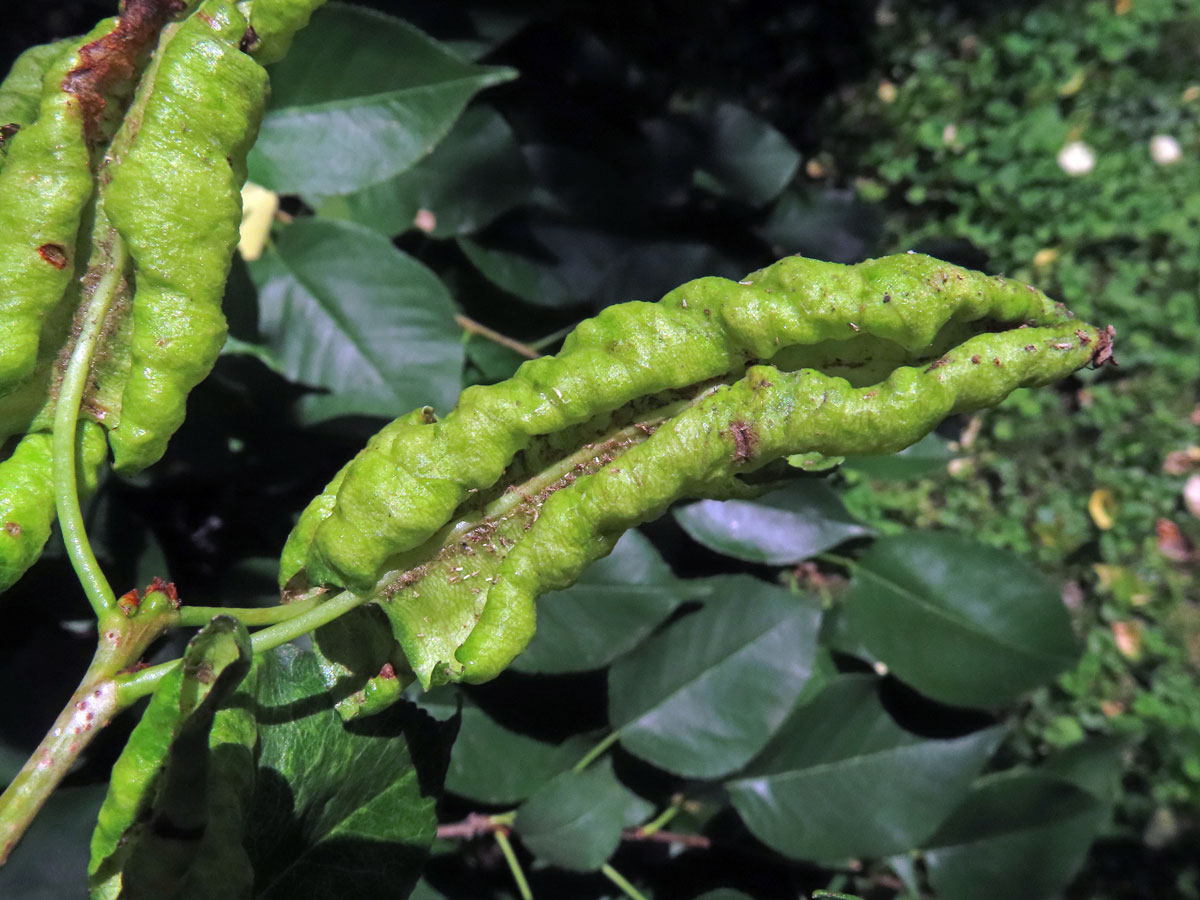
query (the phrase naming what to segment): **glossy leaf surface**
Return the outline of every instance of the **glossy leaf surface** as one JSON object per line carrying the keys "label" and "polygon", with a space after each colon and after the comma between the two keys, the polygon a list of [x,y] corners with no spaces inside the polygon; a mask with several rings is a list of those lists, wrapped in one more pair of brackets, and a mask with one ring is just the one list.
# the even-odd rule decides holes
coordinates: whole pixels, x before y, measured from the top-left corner
{"label": "glossy leaf surface", "polygon": [[609,677],[609,715],[625,749],[671,772],[691,777],[717,777],[741,767],[759,751],[786,716],[812,672],[820,612],[809,600],[763,582],[744,576],[714,580],[712,597],[699,612],[685,617],[613,664]]}
{"label": "glossy leaf surface", "polygon": [[686,599],[700,592],[700,586],[677,579],[646,537],[632,530],[623,536],[610,555],[592,564],[571,588],[545,595],[539,600],[537,631],[529,646],[513,663],[519,671],[540,674],[578,672],[603,667],[641,642]]}
{"label": "glossy leaf surface", "polygon": [[769,565],[793,565],[804,561],[849,539],[869,535],[872,531],[849,514],[835,492],[823,481],[806,478],[769,493],[756,500],[705,500],[675,510],[675,518],[691,537],[711,550],[737,559]]}
{"label": "glossy leaf surface", "polygon": [[597,870],[612,854],[620,843],[622,829],[641,823],[653,810],[652,805],[627,789],[616,779],[610,759],[604,758],[580,772],[564,772],[544,786],[519,808],[514,827],[525,845],[541,859],[567,869],[585,871]]}
{"label": "glossy leaf surface", "polygon": [[469,64],[412,26],[400,20],[368,9],[331,5],[317,13],[309,27],[298,35],[287,58],[272,68],[273,98],[249,161],[251,180],[281,193],[337,194],[354,191],[397,174],[428,154],[451,127],[470,98],[481,89],[513,78],[512,70]]}
{"label": "glossy leaf surface", "polygon": [[1079,651],[1066,610],[1055,590],[1035,569],[1009,552],[991,548],[955,534],[912,533],[878,539],[857,563],[845,611],[845,629],[900,678],[931,698],[953,705],[991,707],[1008,703],[1072,665]]}
{"label": "glossy leaf surface", "polygon": [[845,675],[834,680],[808,704],[796,710],[745,773],[726,784],[734,807],[752,832],[767,845],[792,858],[830,862],[856,857],[883,857],[918,847],[965,797],[970,784],[1000,740],[1001,730],[992,728],[948,740],[922,738],[901,728],[879,703],[875,678],[861,675]]}
{"label": "glossy leaf surface", "polygon": [[394,415],[397,410],[425,404],[446,408],[458,394],[463,357],[460,330],[454,321],[455,307],[447,289],[428,268],[394,248],[384,236],[353,223],[313,220],[294,223],[281,233],[272,252],[251,268],[260,291],[261,330],[279,357],[289,378],[317,388],[327,388],[332,394],[308,396],[302,404],[305,417],[314,420],[352,414]]}

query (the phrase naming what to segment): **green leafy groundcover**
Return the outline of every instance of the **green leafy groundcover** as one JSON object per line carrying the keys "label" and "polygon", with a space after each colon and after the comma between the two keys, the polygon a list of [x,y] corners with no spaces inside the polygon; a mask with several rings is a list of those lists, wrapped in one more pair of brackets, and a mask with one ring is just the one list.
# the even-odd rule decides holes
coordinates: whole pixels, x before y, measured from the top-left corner
{"label": "green leafy groundcover", "polygon": [[[831,175],[882,207],[887,247],[959,248],[996,270],[1035,279],[1072,305],[1112,321],[1120,337],[1121,367],[1100,378],[1083,378],[1072,398],[1016,398],[969,430],[948,473],[916,483],[856,479],[847,504],[878,528],[931,527],[960,530],[1037,559],[1080,607],[1074,613],[1088,645],[1083,659],[1051,690],[1038,692],[1016,743],[1028,760],[1099,734],[1128,740],[1129,777],[1119,803],[1122,865],[1154,879],[1161,853],[1191,855],[1200,793],[1200,709],[1196,558],[1200,529],[1196,456],[1200,369],[1200,209],[1196,113],[1200,105],[1193,55],[1200,8],[1193,0],[1128,3],[1066,2],[958,16],[945,7],[897,5],[876,33],[878,61],[869,75],[828,109],[820,165]],[[1188,859],[1185,875],[1163,874],[1160,890],[1196,891],[1197,869]]]}

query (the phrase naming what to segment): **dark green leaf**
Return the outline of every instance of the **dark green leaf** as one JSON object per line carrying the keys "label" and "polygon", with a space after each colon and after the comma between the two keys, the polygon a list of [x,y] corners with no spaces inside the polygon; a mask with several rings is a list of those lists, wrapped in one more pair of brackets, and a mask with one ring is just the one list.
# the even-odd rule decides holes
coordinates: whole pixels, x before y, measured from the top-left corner
{"label": "dark green leaf", "polygon": [[214,715],[210,727],[201,727],[195,715],[188,721],[171,748],[169,760],[157,788],[155,801],[144,817],[146,825],[125,866],[121,897],[186,898],[190,900],[231,900],[250,896],[255,876],[243,843],[244,822],[252,800],[255,769],[254,752],[258,737],[254,714],[253,673]]}
{"label": "dark green leaf", "polygon": [[[417,227],[436,238],[476,232],[507,210],[525,201],[532,190],[532,179],[509,125],[490,107],[476,107],[467,111],[429,157],[394,177],[347,195],[328,198],[317,206],[318,215],[351,220],[392,237]],[[428,221],[418,221],[418,212],[429,215]]]}
{"label": "dark green leaf", "polygon": [[1076,785],[1039,772],[1009,772],[984,778],[927,843],[925,857],[930,882],[941,900],[1047,900],[1058,895],[1085,860],[1088,848],[1107,813],[1105,805]]}
{"label": "dark green leaf", "polygon": [[429,882],[422,878],[416,884],[413,891],[408,900],[450,900],[447,895],[432,886]]}
{"label": "dark green leaf", "polygon": [[489,248],[467,238],[459,238],[458,244],[472,264],[490,281],[502,290],[532,304],[547,307],[567,306],[578,301],[577,297],[558,274],[553,263],[504,250]]}
{"label": "dark green leaf", "polygon": [[516,77],[511,69],[471,65],[403,21],[367,9],[332,4],[317,12],[309,26],[299,33],[287,57],[272,68],[273,97],[249,161],[250,179],[280,193],[338,194],[350,192],[394,176],[428,154],[451,127],[470,98],[481,89]]}
{"label": "dark green leaf", "polygon": [[733,805],[754,835],[771,847],[793,858],[832,862],[854,857],[880,857],[910,850],[926,839],[958,804],[1003,734],[997,727],[949,740],[928,739],[905,731],[889,717],[878,699],[874,677],[847,674],[832,681],[817,697],[794,712],[745,774],[726,784]]}
{"label": "dark green leaf", "polygon": [[460,237],[459,244],[472,263],[489,280],[506,292],[537,306],[556,307],[600,299],[605,283],[621,265],[622,258],[634,244],[628,238],[585,227],[537,221],[507,236],[508,243],[491,246]]}
{"label": "dark green leaf", "polygon": [[[198,766],[197,780],[201,785],[209,732],[219,703],[233,691],[249,669],[251,656],[249,637],[244,627],[232,617],[218,616],[192,638],[179,665],[163,677],[115,765],[91,842],[89,881],[92,891],[107,898],[120,892],[125,866],[141,852],[144,841],[154,845],[158,838],[157,820],[151,813],[160,802],[168,808],[189,805],[180,813],[202,827],[206,816],[202,796],[179,797],[178,786],[186,786],[188,770]],[[196,848],[190,843],[179,858],[167,862],[177,868],[163,877],[176,880],[184,875]],[[170,758],[175,771],[173,777],[158,777]]]}
{"label": "dark green leaf", "polygon": [[707,276],[717,276],[737,279],[744,275],[745,265],[732,259],[711,245],[694,241],[662,240],[637,243],[610,260],[611,265],[590,298],[599,306],[631,300],[655,301],[684,281]]}
{"label": "dark green leaf", "polygon": [[837,494],[824,481],[804,478],[753,501],[734,500],[722,501],[705,500],[677,509],[674,517],[693,539],[716,552],[742,560],[770,565],[793,565],[804,561],[849,539],[871,534],[871,530],[854,519],[846,510]]}
{"label": "dark green leaf", "polygon": [[671,772],[690,777],[714,778],[740,768],[762,748],[792,707],[812,672],[821,612],[807,599],[745,575],[712,580],[713,596],[700,611],[682,619],[613,664],[609,676],[609,715],[625,749]]}
{"label": "dark green leaf", "polygon": [[526,357],[509,348],[477,335],[472,335],[466,345],[466,355],[473,368],[467,371],[478,372],[478,383],[490,384],[511,377],[518,367],[526,361]]}
{"label": "dark green leaf", "polygon": [[546,674],[577,672],[603,667],[641,642],[684,600],[696,594],[696,587],[676,578],[649,541],[637,531],[630,531],[619,540],[611,555],[591,565],[572,588],[544,595],[538,602],[537,633],[530,644],[513,665],[523,672]]}
{"label": "dark green leaf", "polygon": [[251,268],[260,290],[261,330],[292,379],[333,392],[304,398],[302,410],[310,421],[351,414],[389,416],[425,404],[447,410],[459,392],[463,357],[461,331],[454,321],[455,307],[447,289],[427,267],[395,249],[383,235],[352,223],[303,219],[283,230],[273,250]]}
{"label": "dark green leaf", "polygon": [[697,180],[700,185],[715,192],[755,206],[763,205],[777,196],[795,174],[800,162],[800,156],[783,135],[767,122],[741,106],[724,102],[715,111],[710,121],[705,122],[707,145]]}
{"label": "dark green leaf", "polygon": [[932,431],[916,443],[894,454],[882,456],[852,457],[846,459],[844,467],[861,472],[873,478],[888,480],[914,479],[944,469],[952,457],[947,441]]}
{"label": "dark green leaf", "polygon": [[622,830],[642,822],[653,810],[652,805],[631,792],[618,781],[608,758],[603,758],[581,772],[564,772],[547,783],[519,808],[514,827],[528,849],[545,862],[572,870],[589,871],[597,869],[606,862],[620,843]]}
{"label": "dark green leaf", "polygon": [[528,797],[554,776],[566,770],[581,759],[595,742],[591,737],[580,736],[556,745],[542,742],[510,730],[498,724],[470,699],[451,686],[443,686],[425,693],[418,701],[419,705],[441,719],[447,706],[457,709],[461,698],[461,718],[452,750],[445,786],[448,791],[483,803],[515,804]]}
{"label": "dark green leaf", "polygon": [[1103,803],[1111,805],[1116,798],[1124,768],[1121,756],[1126,742],[1112,736],[1092,736],[1079,743],[1058,752],[1044,761],[1038,768],[1039,772],[1052,775],[1072,783],[1091,794]]}
{"label": "dark green leaf", "polygon": [[758,232],[764,238],[773,244],[778,253],[791,253],[843,263],[854,263],[868,256],[879,230],[877,213],[855,202],[853,192],[797,190],[793,188],[782,194]]}
{"label": "dark green leaf", "polygon": [[423,712],[408,704],[398,704],[385,712],[345,727],[331,704],[315,656],[288,645],[264,657],[259,667],[258,702],[260,749],[253,814],[246,844],[256,871],[256,898],[344,897],[351,883],[355,895],[377,898],[406,898],[415,883],[436,828],[434,794],[439,790],[444,763],[440,730]]}
{"label": "dark green leaf", "polygon": [[846,605],[846,629],[897,676],[931,698],[950,704],[985,707],[1002,706],[1073,665],[1079,651],[1066,610],[1057,593],[1042,575],[1015,555],[953,534],[917,532],[879,539],[858,561]]}

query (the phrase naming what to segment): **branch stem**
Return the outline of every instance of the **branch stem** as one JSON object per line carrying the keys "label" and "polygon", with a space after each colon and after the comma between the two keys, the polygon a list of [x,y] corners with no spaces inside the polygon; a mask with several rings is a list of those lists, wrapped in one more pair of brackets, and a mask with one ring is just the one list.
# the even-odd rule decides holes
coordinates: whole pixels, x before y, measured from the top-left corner
{"label": "branch stem", "polygon": [[537,350],[529,345],[509,337],[479,322],[464,315],[459,314],[455,316],[456,323],[467,333],[477,335],[515,352],[529,359],[539,358],[542,354]]}
{"label": "branch stem", "polygon": [[574,773],[582,772],[586,767],[601,755],[618,740],[620,731],[614,731],[608,735],[595,746],[582,758],[575,765],[571,771]]}
{"label": "branch stem", "polygon": [[113,645],[102,641],[92,662],[76,690],[36,749],[0,797],[0,865],[4,864],[13,849],[47,799],[89,743],[119,710],[116,690],[112,675],[116,664]]}
{"label": "branch stem", "polygon": [[503,854],[516,884],[520,897],[524,900],[533,900],[533,895],[527,880],[518,860],[508,836],[507,828],[499,828],[494,831],[493,835]]}
{"label": "branch stem", "polygon": [[367,601],[368,596],[345,591],[301,614],[254,633],[251,637],[251,645],[254,653],[259,653],[277,647],[314,630]]}
{"label": "branch stem", "polygon": [[656,818],[637,829],[640,837],[650,837],[663,829],[678,813],[685,799],[682,794],[676,794],[672,799],[670,804]]}
{"label": "branch stem", "polygon": [[632,900],[647,900],[647,898],[616,870],[610,864],[605,863],[600,870],[607,878]]}
{"label": "branch stem", "polygon": [[177,624],[181,627],[203,627],[214,617],[220,615],[229,615],[248,627],[275,625],[306,613],[320,605],[321,597],[313,597],[275,606],[248,608],[209,607],[183,605],[178,611]]}
{"label": "branch stem", "polygon": [[61,384],[55,408],[52,443],[53,477],[57,514],[67,553],[90,604],[98,617],[115,608],[117,600],[95,557],[86,533],[77,485],[77,428],[80,405],[109,308],[122,288],[129,254],[124,242],[114,230],[106,267],[86,304],[83,320]]}
{"label": "branch stem", "polygon": [[[281,615],[275,610],[290,610],[294,607],[301,607],[298,611],[253,634],[250,639],[253,652],[259,653],[272,649],[310,632],[365,602],[369,596],[355,594],[347,591],[334,596],[324,602],[318,602],[312,598],[279,607],[264,608],[261,612]],[[117,705],[119,709],[125,709],[140,698],[153,692],[159,681],[179,664],[180,660],[176,659],[119,676],[115,679]],[[214,615],[233,615],[248,624],[239,614],[259,611],[211,607],[182,607],[179,611],[180,617],[194,619],[188,625],[203,625]],[[182,616],[189,608],[192,612],[187,617]],[[204,610],[207,619],[197,611]]]}

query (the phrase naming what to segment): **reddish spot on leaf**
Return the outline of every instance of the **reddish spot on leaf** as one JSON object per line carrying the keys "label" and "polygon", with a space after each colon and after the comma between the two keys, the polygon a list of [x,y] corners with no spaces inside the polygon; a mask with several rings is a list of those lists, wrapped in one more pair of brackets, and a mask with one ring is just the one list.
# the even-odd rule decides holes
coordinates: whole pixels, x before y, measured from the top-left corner
{"label": "reddish spot on leaf", "polygon": [[380,670],[378,678],[393,679],[397,677],[393,666],[389,663],[385,663]]}
{"label": "reddish spot on leaf", "polygon": [[0,144],[12,137],[19,131],[21,127],[19,123],[8,123],[0,126]]}
{"label": "reddish spot on leaf", "polygon": [[62,270],[67,266],[68,260],[65,248],[60,245],[52,243],[42,244],[37,250],[42,259],[58,270]]}
{"label": "reddish spot on leaf", "polygon": [[9,521],[4,524],[4,530],[9,536],[16,537],[20,535],[22,531],[21,525],[17,522]]}

